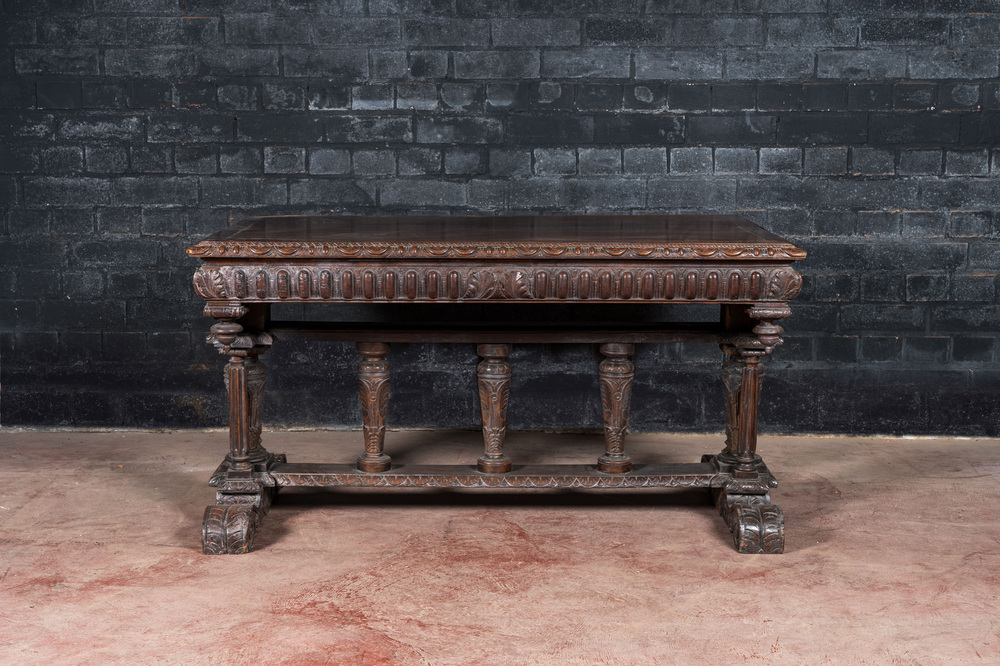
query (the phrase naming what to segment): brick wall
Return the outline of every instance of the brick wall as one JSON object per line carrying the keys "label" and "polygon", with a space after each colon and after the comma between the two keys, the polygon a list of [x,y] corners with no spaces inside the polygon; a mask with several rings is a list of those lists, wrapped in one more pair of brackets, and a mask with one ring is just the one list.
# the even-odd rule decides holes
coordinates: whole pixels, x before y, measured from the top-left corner
{"label": "brick wall", "polygon": [[[188,243],[249,212],[738,212],[807,248],[806,285],[765,382],[762,428],[772,431],[1000,434],[997,279],[1000,268],[1000,8],[991,0],[294,0],[2,0],[0,56],[0,423],[99,426],[220,425],[223,421],[221,359],[202,343],[208,326],[189,283],[195,264],[182,253]],[[706,346],[665,345],[640,349],[633,421],[636,429],[719,429],[722,415],[717,352]],[[273,352],[267,417],[271,423],[344,426],[357,422],[351,348],[279,342]],[[511,419],[516,427],[598,425],[595,349],[589,347],[521,347],[515,355]],[[473,348],[415,345],[396,349],[392,421],[404,425],[475,426]]]}

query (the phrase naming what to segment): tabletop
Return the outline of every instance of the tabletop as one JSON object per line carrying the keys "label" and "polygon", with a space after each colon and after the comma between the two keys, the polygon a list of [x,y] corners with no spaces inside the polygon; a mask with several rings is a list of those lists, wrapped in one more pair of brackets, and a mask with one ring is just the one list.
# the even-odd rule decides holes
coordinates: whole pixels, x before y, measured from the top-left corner
{"label": "tabletop", "polygon": [[307,216],[291,215],[251,217],[208,237],[188,249],[188,254],[205,259],[221,258],[358,257],[402,256],[435,258],[453,256],[471,259],[495,259],[510,256],[537,256],[548,259],[612,258],[761,259],[799,260],[806,255],[802,249],[737,215],[479,215]]}

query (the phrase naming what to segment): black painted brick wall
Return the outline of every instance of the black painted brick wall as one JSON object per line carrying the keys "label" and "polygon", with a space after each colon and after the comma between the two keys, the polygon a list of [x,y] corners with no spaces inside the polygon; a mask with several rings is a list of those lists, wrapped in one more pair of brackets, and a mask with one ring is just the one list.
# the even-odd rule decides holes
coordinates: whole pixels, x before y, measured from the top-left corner
{"label": "black painted brick wall", "polygon": [[[202,343],[208,325],[189,284],[195,264],[182,254],[188,243],[250,212],[738,212],[808,248],[805,288],[766,379],[761,426],[768,431],[1000,434],[997,279],[1000,268],[1000,10],[993,0],[537,0],[3,0],[0,16],[0,325],[3,425],[216,426],[223,423],[221,359]],[[636,429],[719,429],[722,415],[716,352],[708,347],[667,345],[640,349],[633,420]],[[271,423],[345,426],[357,423],[351,348],[286,342],[273,349],[267,417]],[[561,427],[598,424],[595,350],[589,347],[525,347],[517,350],[511,418],[515,427]],[[474,351],[468,346],[402,346],[395,351],[393,421],[400,425],[475,426]]]}

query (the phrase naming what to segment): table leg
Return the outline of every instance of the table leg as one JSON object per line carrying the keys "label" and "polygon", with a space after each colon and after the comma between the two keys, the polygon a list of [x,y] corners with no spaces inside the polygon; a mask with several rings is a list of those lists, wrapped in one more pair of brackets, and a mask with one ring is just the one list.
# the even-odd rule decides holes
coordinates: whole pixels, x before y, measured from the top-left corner
{"label": "table leg", "polygon": [[634,344],[608,343],[600,345],[600,351],[604,357],[599,366],[600,387],[603,411],[606,452],[598,457],[598,469],[603,472],[616,473],[624,473],[632,470],[632,462],[624,452],[624,440],[628,423],[634,372],[634,366],[629,357],[634,353]]}
{"label": "table leg", "polygon": [[234,320],[245,310],[240,306],[213,313],[222,321],[212,327],[212,340],[221,352],[231,356],[223,374],[229,399],[230,451],[212,478],[211,484],[217,488],[216,504],[206,507],[203,524],[203,551],[207,554],[243,553],[250,550],[261,519],[267,513],[277,489],[268,471],[274,463],[286,461],[284,456],[269,453],[261,444],[263,394],[266,381],[266,368],[258,357],[271,346],[272,338],[267,332],[246,331]]}
{"label": "table leg", "polygon": [[512,463],[510,457],[504,454],[503,447],[506,431],[507,411],[509,400],[511,369],[506,360],[511,351],[511,344],[479,344],[476,351],[483,359],[477,366],[479,395],[481,407],[485,453],[477,461],[478,471],[486,473],[504,473],[511,471]]}
{"label": "table leg", "polygon": [[357,469],[366,472],[386,472],[391,466],[391,458],[383,453],[386,414],[389,395],[390,366],[387,357],[390,348],[388,343],[357,343],[357,349],[362,358],[358,366],[359,386],[362,414],[365,453],[357,458]]}
{"label": "table leg", "polygon": [[[726,336],[721,347],[728,356],[721,369],[726,401],[726,448],[714,458],[720,469],[731,478],[714,491],[717,507],[732,532],[737,550],[742,553],[782,553],[784,545],[783,515],[779,507],[770,502],[770,488],[777,483],[767,474],[762,474],[763,464],[757,453],[757,414],[764,369],[762,359],[781,343],[782,328],[774,323],[775,319],[790,316],[790,310],[785,304],[751,306],[732,318],[733,329],[739,324],[741,329]],[[752,332],[745,330],[753,324]]]}

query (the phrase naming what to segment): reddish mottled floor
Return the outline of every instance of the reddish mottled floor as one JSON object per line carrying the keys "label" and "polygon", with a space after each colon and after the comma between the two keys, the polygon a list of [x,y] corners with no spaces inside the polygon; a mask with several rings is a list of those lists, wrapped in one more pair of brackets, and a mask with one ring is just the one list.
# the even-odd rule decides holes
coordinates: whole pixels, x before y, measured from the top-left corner
{"label": "reddish mottled floor", "polygon": [[[202,556],[200,549],[200,516],[214,496],[206,481],[228,445],[225,433],[184,431],[167,433],[0,433],[0,662],[7,664],[207,663],[220,664],[922,664],[1000,664],[1000,441],[991,440],[764,437],[759,448],[782,483],[772,496],[786,513],[786,554],[779,556],[738,556],[705,492],[399,491],[282,491],[262,527],[255,552],[240,556]],[[389,432],[386,446],[398,461],[474,461],[480,445],[477,433]],[[358,432],[266,432],[265,445],[295,461],[350,461],[360,447]],[[514,434],[510,444],[517,460],[583,461],[596,455],[602,443],[594,436]],[[719,436],[640,435],[629,438],[634,460],[690,461],[720,448]]]}

